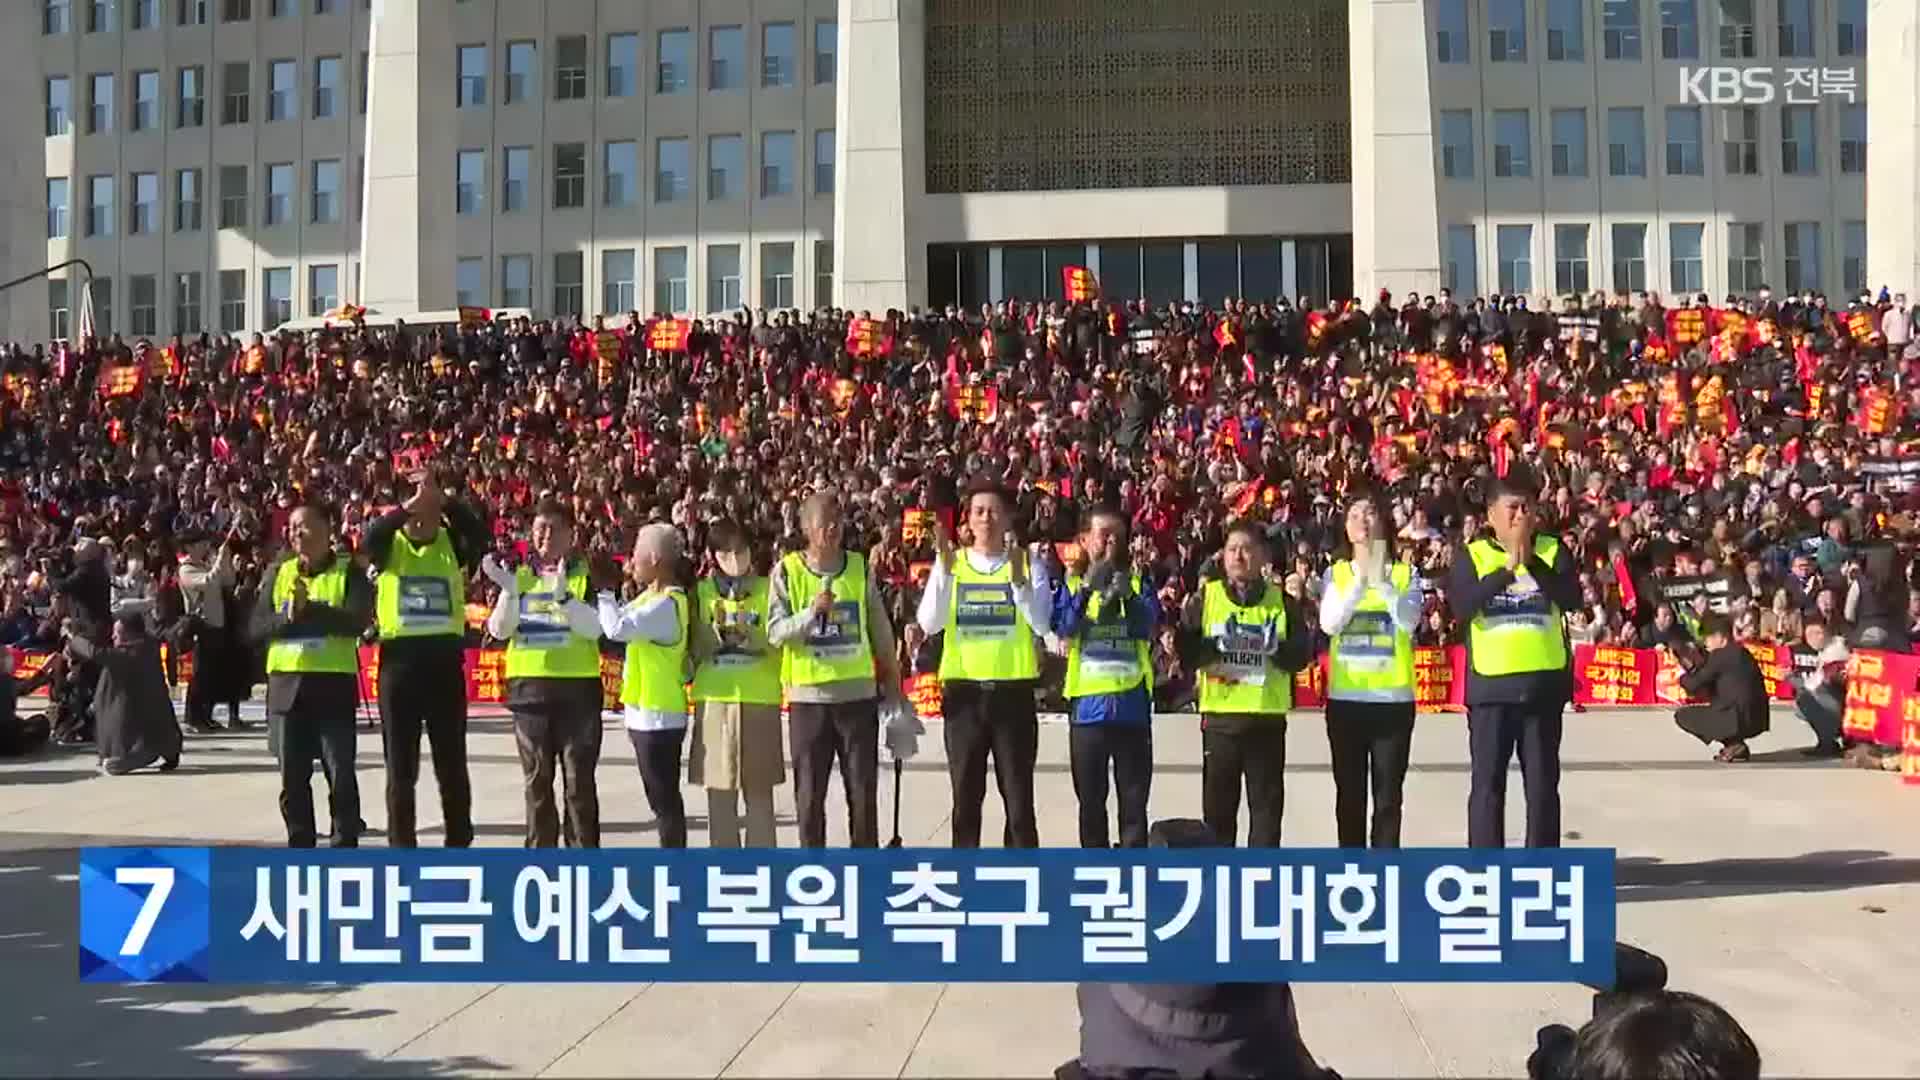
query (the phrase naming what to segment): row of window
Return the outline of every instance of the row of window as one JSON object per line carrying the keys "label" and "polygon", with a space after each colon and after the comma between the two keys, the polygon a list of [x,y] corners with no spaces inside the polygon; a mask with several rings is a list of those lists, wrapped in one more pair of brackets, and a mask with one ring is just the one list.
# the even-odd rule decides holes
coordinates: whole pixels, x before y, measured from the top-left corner
{"label": "row of window", "polygon": [[[711,202],[734,201],[748,193],[746,143],[740,134],[715,134],[706,139],[705,198]],[[613,209],[637,205],[642,199],[639,146],[635,140],[609,140],[601,147],[599,204]],[[655,139],[652,201],[658,204],[681,203],[692,198],[694,169],[692,141],[685,136]],[[790,131],[761,132],[757,189],[760,200],[792,197],[797,191],[796,134]],[[554,144],[551,180],[553,209],[579,209],[587,204],[587,143],[566,142]],[[497,212],[510,214],[527,210],[533,194],[532,147],[501,148]],[[466,149],[457,152],[454,174],[456,212],[465,216],[484,213],[491,184],[486,150]],[[835,188],[835,130],[821,128],[813,133],[811,192],[816,196],[831,196]]]}
{"label": "row of window", "polygon": [[[1822,230],[1819,222],[1788,222],[1782,228],[1784,287],[1790,292],[1828,289],[1823,260]],[[1503,294],[1526,294],[1535,291],[1533,224],[1494,224],[1496,290]],[[1552,286],[1557,293],[1588,293],[1596,286],[1589,255],[1592,226],[1586,224],[1552,225]],[[1768,283],[1765,227],[1759,223],[1737,222],[1726,225],[1727,290],[1747,294]],[[1706,288],[1704,267],[1705,223],[1671,223],[1668,228],[1666,293],[1673,296],[1698,294]],[[1649,226],[1643,223],[1616,223],[1609,226],[1611,289],[1628,292],[1650,289],[1647,247]],[[1478,229],[1472,225],[1451,225],[1446,229],[1445,272],[1447,286],[1460,296],[1479,295]],[[1866,222],[1849,221],[1842,224],[1840,290],[1850,296],[1866,288]]]}
{"label": "row of window", "polygon": [[[791,308],[798,305],[795,243],[787,241],[761,243],[758,247],[758,292],[750,297],[746,290],[742,245],[735,243],[705,245],[705,289],[696,308],[690,268],[691,249],[683,245],[652,248],[651,303],[642,303],[640,251],[629,247],[601,251],[599,312],[612,316],[634,311],[677,312],[734,310],[748,304],[768,308]],[[488,260],[482,257],[459,257],[455,266],[456,304],[469,306],[534,307],[534,255],[508,253],[497,258],[497,277],[490,282]],[[585,255],[577,250],[552,255],[552,313],[561,316],[591,314],[585,302]],[[825,240],[814,242],[814,306],[830,304],[833,278],[833,246]]]}
{"label": "row of window", "polygon": [[[1524,108],[1490,110],[1491,176],[1502,179],[1531,178],[1535,173],[1532,111]],[[1604,110],[1605,175],[1612,177],[1644,177],[1648,175],[1646,113],[1641,107],[1609,107]],[[1667,106],[1664,111],[1663,173],[1673,177],[1705,175],[1707,145],[1701,106]],[[1559,178],[1583,178],[1590,175],[1588,109],[1575,107],[1548,109],[1548,175]],[[1789,105],[1780,109],[1779,173],[1789,176],[1815,176],[1821,171],[1817,105]],[[1762,169],[1760,114],[1756,106],[1719,108],[1724,171],[1733,176],[1758,176]],[[1471,181],[1482,160],[1476,141],[1474,110],[1442,109],[1436,141],[1443,178]],[[1839,172],[1846,175],[1865,174],[1867,148],[1866,105],[1840,105]]]}
{"label": "row of window", "polygon": [[[342,162],[338,159],[317,159],[309,162],[305,222],[316,225],[338,225],[342,217]],[[155,171],[132,172],[127,176],[125,229],[129,235],[151,234],[161,230],[161,176]],[[264,228],[293,224],[296,204],[296,166],[290,162],[264,165],[259,224]],[[117,232],[117,177],[98,173],[85,178],[83,236],[108,238]],[[201,168],[183,168],[173,172],[172,229],[176,232],[195,232],[203,229],[203,206],[207,195]],[[220,166],[217,228],[247,228],[250,224],[249,168],[245,165]],[[48,239],[63,239],[70,236],[71,183],[67,177],[49,177],[45,183]],[[359,216],[358,196],[352,212]]]}
{"label": "row of window", "polygon": [[[121,29],[121,13],[124,8],[129,17],[129,29],[138,31],[157,27],[161,21],[162,0],[79,0],[42,0],[43,33],[49,35],[65,34],[74,29],[74,10],[77,5],[84,14],[84,31],[90,34],[115,32]],[[292,15],[304,2],[308,11],[315,16],[323,16],[345,9],[345,0],[260,0],[260,6],[270,18],[284,18]],[[185,27],[207,25],[213,8],[211,0],[172,0],[174,25]],[[252,20],[256,0],[219,0],[220,22],[231,23]],[[360,0],[363,9],[371,8],[371,0]]]}
{"label": "row of window", "polygon": [[[313,59],[307,115],[316,120],[334,119],[342,114],[343,59],[336,55]],[[297,61],[284,59],[268,61],[264,88],[267,122],[291,121],[299,117]],[[175,70],[172,126],[180,130],[205,126],[207,85],[204,68],[196,65]],[[127,131],[156,130],[162,123],[160,96],[161,74],[158,70],[137,70],[129,73]],[[251,122],[252,76],[249,62],[241,61],[222,64],[219,124],[238,125]],[[89,135],[107,133],[116,130],[116,75],[97,72],[86,77],[85,130]],[[43,90],[46,136],[68,135],[72,125],[73,90],[69,75],[47,76]],[[358,108],[363,115],[367,107],[367,55],[360,53]]]}
{"label": "row of window", "polygon": [[[707,59],[703,85],[714,92],[746,89],[749,79],[746,27],[738,25],[710,27],[707,32]],[[797,28],[794,22],[767,22],[760,26],[758,86],[768,89],[792,88],[799,84]],[[658,30],[654,58],[653,93],[664,95],[683,93],[692,87],[696,65],[694,34],[687,28]],[[606,35],[601,58],[601,96],[609,99],[630,98],[640,93],[641,45],[637,32],[617,32]],[[557,36],[552,43],[552,98],[559,101],[584,100],[590,96],[590,45],[586,35]],[[540,93],[538,44],[530,39],[505,42],[500,73],[502,105],[519,105],[535,100]],[[493,73],[488,44],[467,44],[456,46],[456,104],[460,107],[485,107],[489,101],[489,80]],[[837,77],[837,24],[832,20],[814,21],[810,79],[815,86],[833,84]]]}
{"label": "row of window", "polygon": [[[209,330],[236,334],[247,330],[248,271],[244,270],[220,270],[217,275],[218,303],[217,322],[209,327],[204,317],[203,273],[196,271],[167,274],[172,312],[168,333],[192,336]],[[153,337],[161,334],[159,278],[154,275],[129,275],[126,325],[116,323],[113,279],[97,276],[91,279],[89,294],[96,334],[104,336],[119,332],[138,337]],[[268,267],[260,273],[262,326],[269,329],[293,318],[295,271],[293,267]],[[340,306],[341,268],[339,264],[318,264],[307,267],[306,281],[307,315],[320,316]],[[73,304],[78,299],[67,279],[49,279],[49,333],[55,340],[71,337]]]}
{"label": "row of window", "polygon": [[[1866,0],[1764,0],[1775,16],[1772,26],[1775,55],[1786,60],[1815,58],[1821,26],[1831,27],[1833,56],[1864,57],[1866,50]],[[1763,0],[1703,0],[1713,10],[1714,56],[1720,59],[1751,59],[1757,56]],[[1529,61],[1529,10],[1537,0],[1484,0],[1484,23],[1488,61],[1522,63]],[[1545,58],[1552,62],[1584,62],[1589,58],[1587,0],[1544,0],[1543,27]],[[1656,15],[1660,58],[1668,60],[1698,60],[1701,56],[1701,0],[1647,0]],[[1594,0],[1600,10],[1600,57],[1606,60],[1636,62],[1643,59],[1643,0]],[[1434,6],[1434,57],[1441,64],[1466,64],[1472,61],[1468,0],[1439,0]],[[1816,16],[1821,5],[1831,5],[1830,17],[1823,23]]]}

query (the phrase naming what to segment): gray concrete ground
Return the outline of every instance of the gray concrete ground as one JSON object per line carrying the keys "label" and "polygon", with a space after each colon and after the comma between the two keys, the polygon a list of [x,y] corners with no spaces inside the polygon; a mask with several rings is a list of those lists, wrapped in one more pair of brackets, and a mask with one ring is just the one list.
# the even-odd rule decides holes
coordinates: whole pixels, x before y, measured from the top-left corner
{"label": "gray concrete ground", "polygon": [[[61,753],[0,765],[0,1076],[409,1073],[659,1077],[1046,1076],[1077,1049],[1077,1017],[1068,985],[380,985],[275,989],[87,985],[76,981],[74,849],[89,843],[278,843],[283,837],[264,735],[192,736],[177,774],[98,778],[85,754]],[[1598,712],[1569,716],[1564,783],[1566,842],[1619,848],[1620,935],[1667,958],[1675,984],[1723,1002],[1759,1041],[1769,1076],[1920,1075],[1920,794],[1891,777],[1798,758],[1805,732],[1783,714],[1748,766],[1720,766],[1661,713]],[[1306,985],[1298,990],[1304,1032],[1315,1053],[1347,1076],[1520,1076],[1538,1026],[1586,1017],[1591,997],[1576,985]],[[1421,719],[1407,791],[1406,843],[1447,845],[1463,841],[1466,786],[1464,723],[1458,716]],[[521,835],[520,773],[506,721],[481,713],[470,737],[481,844],[516,845]],[[1322,718],[1303,713],[1291,731],[1286,838],[1295,845],[1332,843],[1332,790]],[[1156,728],[1155,816],[1195,816],[1199,797],[1199,741],[1192,717],[1163,717]],[[600,777],[607,844],[649,845],[653,828],[627,742],[610,725]],[[946,843],[949,796],[934,726],[906,779],[902,818],[909,842]],[[1039,800],[1043,842],[1073,843],[1074,806],[1063,726],[1042,730]],[[360,774],[370,826],[382,825],[380,744],[371,731],[360,739]],[[430,777],[420,799],[425,842],[435,842],[440,821]],[[790,786],[780,792],[781,843],[793,842]],[[1001,823],[991,794],[984,836],[998,836]],[[1516,776],[1509,834],[1520,834]],[[704,810],[704,795],[689,790],[690,811]]]}

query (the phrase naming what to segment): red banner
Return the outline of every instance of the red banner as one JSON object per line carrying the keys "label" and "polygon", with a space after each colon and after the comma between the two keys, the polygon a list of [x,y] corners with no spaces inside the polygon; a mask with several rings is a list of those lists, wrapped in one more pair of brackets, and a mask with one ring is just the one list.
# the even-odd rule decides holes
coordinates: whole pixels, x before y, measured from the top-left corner
{"label": "red banner", "polygon": [[1859,649],[1850,656],[1847,666],[1843,729],[1847,736],[1883,747],[1904,747],[1907,736],[1903,728],[1912,725],[1907,714],[1920,710],[1920,695],[1915,692],[1920,682],[1920,657]]}
{"label": "red banner", "polygon": [[1088,302],[1097,297],[1099,293],[1098,283],[1092,271],[1084,266],[1069,265],[1062,267],[1063,290],[1068,303]]}
{"label": "red banner", "polygon": [[946,404],[951,415],[956,419],[982,423],[992,423],[997,419],[999,407],[999,392],[996,386],[969,386],[948,387],[946,395]]}
{"label": "red banner", "polygon": [[99,374],[97,384],[100,395],[106,398],[117,398],[135,395],[141,390],[147,369],[138,363],[130,365],[111,365],[103,367]]}
{"label": "red banner", "polygon": [[652,323],[649,329],[649,349],[660,352],[686,351],[690,335],[691,325],[687,320],[671,319],[663,319]]}
{"label": "red banner", "polygon": [[880,340],[880,326],[875,320],[864,318],[856,318],[849,322],[845,342],[845,346],[849,354],[853,356],[866,357],[874,355]]}

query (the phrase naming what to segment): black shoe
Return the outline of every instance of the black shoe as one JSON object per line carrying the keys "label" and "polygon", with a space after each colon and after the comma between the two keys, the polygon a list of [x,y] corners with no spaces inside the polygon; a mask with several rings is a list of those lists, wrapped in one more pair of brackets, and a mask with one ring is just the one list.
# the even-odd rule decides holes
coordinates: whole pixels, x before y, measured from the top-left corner
{"label": "black shoe", "polygon": [[1799,750],[1800,756],[1811,759],[1835,759],[1841,757],[1846,753],[1841,744],[1824,742]]}
{"label": "black shoe", "polygon": [[178,756],[163,760],[159,767],[159,772],[166,773],[175,771],[180,764]]}
{"label": "black shoe", "polygon": [[238,717],[234,717],[229,724],[230,729],[236,731],[243,731],[251,729],[254,725],[250,722],[242,719]]}

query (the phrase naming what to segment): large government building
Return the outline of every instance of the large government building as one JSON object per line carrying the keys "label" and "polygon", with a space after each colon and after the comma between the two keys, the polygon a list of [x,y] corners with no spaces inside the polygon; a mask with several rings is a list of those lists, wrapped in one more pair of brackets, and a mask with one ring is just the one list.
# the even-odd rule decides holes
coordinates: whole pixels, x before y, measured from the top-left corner
{"label": "large government building", "polygon": [[[386,313],[482,305],[560,314],[839,305],[871,309],[1059,295],[1061,265],[1092,266],[1109,296],[1207,300],[1424,291],[1554,293],[1623,288],[1675,293],[1920,287],[1920,3],[1914,0],[8,0],[0,75],[18,106],[0,116],[12,154],[0,163],[0,276],[84,259],[96,325],[131,336],[264,329],[354,300]],[[78,264],[0,294],[7,336],[28,340],[74,332],[85,273]]]}

